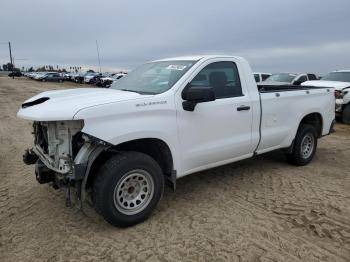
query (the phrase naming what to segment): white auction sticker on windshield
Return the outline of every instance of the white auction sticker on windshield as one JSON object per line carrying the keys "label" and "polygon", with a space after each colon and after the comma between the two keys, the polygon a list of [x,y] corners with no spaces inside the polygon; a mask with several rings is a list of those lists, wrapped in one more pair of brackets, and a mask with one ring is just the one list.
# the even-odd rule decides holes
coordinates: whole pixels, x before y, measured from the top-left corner
{"label": "white auction sticker on windshield", "polygon": [[166,67],[166,69],[171,70],[179,70],[181,71],[185,69],[186,67],[186,65],[170,65]]}

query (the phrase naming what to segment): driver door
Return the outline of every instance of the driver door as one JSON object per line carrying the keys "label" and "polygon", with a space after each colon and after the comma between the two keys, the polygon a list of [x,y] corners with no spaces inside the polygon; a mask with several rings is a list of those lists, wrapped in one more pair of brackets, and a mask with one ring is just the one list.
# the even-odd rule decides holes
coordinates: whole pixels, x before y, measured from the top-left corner
{"label": "driver door", "polygon": [[222,61],[218,62],[214,62],[203,65],[198,73],[190,80],[190,86],[209,86],[213,88],[215,93],[215,100],[210,102],[198,103],[193,112],[184,110],[181,103],[178,104],[177,113],[178,131],[182,164],[179,172],[179,176],[198,171],[233,161],[239,158],[244,158],[253,152],[251,137],[252,119],[252,108],[250,99],[247,91],[242,85],[236,63],[232,61]]}

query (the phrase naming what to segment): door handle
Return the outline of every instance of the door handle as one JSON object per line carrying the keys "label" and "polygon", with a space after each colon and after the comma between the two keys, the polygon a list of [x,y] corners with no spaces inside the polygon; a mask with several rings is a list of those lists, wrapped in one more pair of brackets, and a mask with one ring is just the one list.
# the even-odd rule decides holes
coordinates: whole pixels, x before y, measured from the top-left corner
{"label": "door handle", "polygon": [[250,110],[250,106],[243,106],[245,105],[237,107],[237,111],[243,111]]}

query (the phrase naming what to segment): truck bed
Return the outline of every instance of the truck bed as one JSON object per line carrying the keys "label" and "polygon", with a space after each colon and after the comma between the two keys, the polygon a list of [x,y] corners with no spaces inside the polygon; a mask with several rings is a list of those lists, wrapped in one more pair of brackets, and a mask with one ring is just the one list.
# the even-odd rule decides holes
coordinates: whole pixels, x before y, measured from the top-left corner
{"label": "truck bed", "polygon": [[331,89],[328,87],[321,87],[309,86],[291,85],[257,85],[258,89],[260,93],[278,92],[289,91],[298,91],[303,90],[322,89]]}
{"label": "truck bed", "polygon": [[317,113],[321,118],[322,126],[320,132],[320,136],[325,135],[329,133],[329,128],[334,118],[334,108],[335,98],[331,88],[323,87],[303,86],[281,85],[258,85],[258,89],[260,94],[261,116],[261,127],[260,125],[261,139],[258,149],[258,153],[269,151],[274,148],[285,148],[291,145],[296,134],[298,127],[295,123],[300,123],[304,116],[311,113]]}

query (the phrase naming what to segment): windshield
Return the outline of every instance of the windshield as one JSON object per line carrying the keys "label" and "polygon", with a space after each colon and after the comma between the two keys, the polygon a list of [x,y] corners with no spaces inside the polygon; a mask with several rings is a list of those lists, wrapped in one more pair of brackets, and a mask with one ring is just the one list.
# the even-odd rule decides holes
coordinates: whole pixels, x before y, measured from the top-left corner
{"label": "windshield", "polygon": [[350,72],[331,72],[322,78],[322,80],[335,81],[346,82],[350,82]]}
{"label": "windshield", "polygon": [[110,88],[120,90],[135,92],[142,94],[158,94],[164,92],[168,90],[190,69],[196,61],[161,61],[157,62],[153,62],[145,64],[139,67],[128,74],[122,78],[113,83]]}
{"label": "windshield", "polygon": [[281,74],[274,74],[267,78],[265,81],[270,81],[285,82],[289,82],[291,83],[296,76],[295,74],[283,73],[279,73]]}

